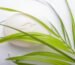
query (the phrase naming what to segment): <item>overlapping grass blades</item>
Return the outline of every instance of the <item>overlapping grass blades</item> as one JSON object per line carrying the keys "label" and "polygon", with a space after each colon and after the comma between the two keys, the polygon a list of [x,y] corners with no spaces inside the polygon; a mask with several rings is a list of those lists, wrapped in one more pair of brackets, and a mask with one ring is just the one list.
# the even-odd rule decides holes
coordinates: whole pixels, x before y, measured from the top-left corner
{"label": "overlapping grass blades", "polygon": [[26,16],[34,20],[36,21],[34,22],[37,22],[41,25],[47,30],[54,35],[58,37],[60,36],[58,35],[50,28],[44,23],[42,23],[44,22],[39,19],[29,14],[25,13],[24,12],[13,9],[4,7],[0,7],[1,11],[2,10],[13,12],[17,12],[21,13],[21,14]]}
{"label": "overlapping grass blades", "polygon": [[[34,52],[32,53],[25,55],[17,57],[10,58],[7,60],[11,60],[10,59],[14,61],[17,60],[18,61],[22,60],[32,60],[37,61],[35,60],[39,61],[44,62],[51,63],[55,65],[60,65],[61,63],[61,65],[65,64],[66,65],[71,65],[67,62],[70,61],[70,63],[73,61],[65,56],[58,54],[50,52]],[[31,57],[31,59],[30,58],[28,59],[28,57]],[[33,57],[33,58],[32,59],[32,57]],[[37,58],[37,59],[36,60],[36,58]],[[64,60],[64,58],[65,58],[65,59]],[[40,60],[38,60],[38,59],[39,59]]]}
{"label": "overlapping grass blades", "polygon": [[[60,21],[61,27],[63,33],[64,39],[62,38],[58,31],[55,27],[55,26],[50,23],[54,29],[54,30],[50,28],[42,21],[31,15],[23,12],[8,8],[2,7],[0,7],[1,10],[9,11],[14,12],[18,12],[34,20],[40,24],[47,30],[51,33],[53,34],[54,36],[53,36],[45,34],[32,32],[33,33],[29,32],[25,32],[10,26],[2,24],[0,24],[1,25],[15,30],[19,32],[18,33],[12,34],[3,38],[0,39],[0,42],[3,42],[12,40],[17,39],[19,40],[31,42],[44,44],[44,45],[48,46],[48,47],[53,49],[53,50],[57,51],[57,53],[51,52],[53,51],[49,52],[33,52],[25,55],[14,57],[8,58],[8,60],[11,60],[18,65],[34,65],[32,64],[28,64],[23,62],[21,62],[26,60],[31,61],[37,61],[45,63],[47,63],[55,65],[74,65],[75,63],[75,58],[64,52],[67,52],[71,54],[75,55],[75,53],[73,49],[72,51],[71,41],[70,43],[69,37],[66,30],[64,25],[63,22],[63,21],[59,15],[53,7],[47,2],[44,2],[50,7],[51,7]],[[65,0],[69,10],[72,21],[72,26],[73,38],[75,41],[75,31],[74,29],[75,25],[73,15],[68,4],[67,0]],[[67,38],[68,42],[66,40]],[[56,36],[57,37],[53,37],[55,36]]]}
{"label": "overlapping grass blades", "polygon": [[[51,36],[46,34],[38,33],[34,32],[36,33],[33,32],[32,34],[32,32],[28,33],[35,37],[42,40],[47,43],[51,45],[62,50],[64,50],[70,52],[72,51],[69,49],[69,47],[68,47],[60,40]],[[39,43],[39,41],[37,41],[30,37],[22,33],[18,33],[10,35],[9,35],[1,39],[0,40],[1,43],[6,41],[17,40],[17,39],[20,40],[28,42],[37,43]],[[62,43],[62,47],[61,45]],[[51,43],[52,43],[53,44],[51,44]],[[61,44],[60,45],[60,43],[61,43]]]}
{"label": "overlapping grass blades", "polygon": [[68,6],[68,11],[69,11],[72,23],[72,31],[74,44],[74,49],[75,47],[75,22],[72,11],[71,10],[68,3],[68,0],[64,0],[66,1],[67,8]]}
{"label": "overlapping grass blades", "polygon": [[[43,44],[47,45],[49,47],[57,51],[58,52],[63,55],[72,60],[73,62],[75,62],[75,59],[65,53],[59,49],[55,47],[45,41],[42,40],[34,36],[31,35],[32,35],[22,31],[10,26],[7,25],[0,24],[1,25],[8,27],[18,31],[24,34],[29,36],[34,39],[37,40],[38,42],[41,42]],[[60,63],[63,64],[63,62],[61,61],[54,60],[49,63],[56,61]],[[33,57],[34,59],[36,59],[36,60],[39,59],[40,57],[37,58],[37,56],[35,56],[35,58],[34,58],[34,56]],[[47,58],[44,58],[44,60],[42,61],[42,59],[40,59],[41,60],[41,62],[45,62],[45,59],[47,60]],[[67,63],[65,65],[70,65]],[[28,58],[31,58],[31,57],[28,57]],[[48,60],[50,60],[49,58]],[[55,65],[57,65],[57,63]],[[57,43],[60,41],[57,42]],[[61,42],[60,42],[61,43]],[[12,59],[11,59],[12,60]],[[65,62],[64,62],[65,63]]]}
{"label": "overlapping grass blades", "polygon": [[15,64],[20,65],[36,65],[34,64],[25,63],[21,62],[23,63],[16,61],[14,61]]}
{"label": "overlapping grass blades", "polygon": [[[40,0],[36,0],[36,1],[45,5],[49,7],[47,8],[52,8],[52,9],[56,15],[59,20],[61,25],[61,29],[64,37],[64,40],[61,36],[60,33],[58,33],[58,30],[54,27],[56,26],[54,26],[50,23],[58,34],[59,36],[65,43],[66,41],[66,45],[67,43],[69,47],[72,47],[71,44],[68,34],[63,23],[63,21],[57,12],[51,4],[44,0],[44,2]],[[68,39],[68,43],[67,41]]]}

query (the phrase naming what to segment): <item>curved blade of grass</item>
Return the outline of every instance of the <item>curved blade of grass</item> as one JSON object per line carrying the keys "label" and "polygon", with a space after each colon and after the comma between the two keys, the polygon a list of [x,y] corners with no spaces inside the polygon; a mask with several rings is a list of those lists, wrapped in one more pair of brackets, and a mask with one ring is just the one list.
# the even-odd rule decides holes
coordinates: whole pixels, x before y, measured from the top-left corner
{"label": "curved blade of grass", "polygon": [[12,12],[16,12],[18,11],[10,8],[0,7],[0,10],[3,10]]}
{"label": "curved blade of grass", "polygon": [[0,24],[0,25],[13,29],[22,33],[29,36],[35,40],[41,43],[42,44],[43,44],[49,47],[50,48],[54,49],[55,50],[61,54],[69,58],[75,62],[75,58],[72,57],[67,54],[61,50],[51,45],[44,41],[33,36],[32,35],[20,30],[10,26],[2,24]]}
{"label": "curved blade of grass", "polygon": [[71,10],[68,3],[68,0],[64,0],[66,1],[67,8],[68,6],[68,11],[69,11],[72,23],[72,31],[74,44],[74,49],[75,47],[75,21]]}
{"label": "curved blade of grass", "polygon": [[44,27],[45,29],[57,37],[59,37],[59,35],[58,35],[50,28],[44,23],[42,23],[44,22],[35,17],[29,14],[25,13],[24,12],[13,9],[10,8],[0,7],[1,11],[2,10],[13,12],[18,12],[34,20]]}
{"label": "curved blade of grass", "polygon": [[[60,54],[55,53],[51,52],[34,52],[30,53],[23,56],[31,56],[38,55],[43,56],[41,55],[46,56],[47,56],[51,58],[51,57],[54,58],[62,60],[68,61],[72,62],[72,60],[68,58],[67,57]],[[65,58],[65,59],[64,60],[64,58]]]}
{"label": "curved blade of grass", "polygon": [[[53,24],[50,23],[50,24],[57,33],[57,35],[58,33],[62,41],[66,44],[66,43],[62,38],[60,34]],[[69,47],[71,49],[73,54],[74,54],[74,51],[71,47],[71,46],[70,42],[69,37],[67,37],[68,43],[70,43],[66,46]],[[68,36],[67,33],[65,30],[65,34]]]}
{"label": "curved blade of grass", "polygon": [[[66,43],[62,38],[62,37],[58,31],[53,24],[50,23],[50,24],[56,32],[60,37],[62,41],[66,44]],[[67,46],[68,47],[71,49],[72,49],[71,46],[72,45],[68,44]],[[69,43],[70,43],[69,37],[66,39],[68,39],[68,43]],[[68,36],[66,33],[65,34]],[[65,30],[65,32],[66,32],[66,31]],[[73,51],[74,50],[72,50],[72,51]]]}
{"label": "curved blade of grass", "polygon": [[48,58],[45,56],[28,56],[24,57],[20,57],[22,59],[23,58],[23,60],[20,61],[26,61],[24,60],[28,61],[32,61],[37,62],[35,61],[46,63],[51,64],[58,65],[62,64],[60,65],[70,65],[70,64],[63,62],[59,60],[51,59],[53,58]]}
{"label": "curved blade of grass", "polygon": [[21,61],[25,60],[30,61],[35,61],[44,62],[45,64],[45,62],[56,65],[61,65],[59,64],[64,65],[62,64],[67,65],[71,65],[68,63],[72,62],[70,63],[75,63],[73,61],[66,57],[59,54],[54,53],[50,52],[34,52],[30,53],[26,55],[15,57],[8,58],[8,60],[17,61]]}
{"label": "curved blade of grass", "polygon": [[50,24],[57,34],[59,34],[60,37],[60,34],[53,24],[49,22]]}
{"label": "curved blade of grass", "polygon": [[[18,32],[18,33],[11,34],[7,36],[0,38],[0,43],[4,43],[3,42],[14,40],[17,39],[21,40],[19,39],[26,39],[27,37],[27,40],[29,36],[26,35],[22,33]],[[35,36],[40,36],[41,34],[41,36],[45,34],[34,32],[27,32],[27,33],[32,35]]]}
{"label": "curved blade of grass", "polygon": [[[64,25],[62,20],[52,5],[46,1],[44,1],[45,3],[42,2],[42,1],[38,0],[38,2],[42,3],[42,4],[47,5],[49,8],[52,8],[52,9],[55,12],[56,15],[60,21],[61,24],[61,28],[62,28],[63,36],[64,36],[64,38],[66,40],[66,37],[65,37],[65,30],[64,30]],[[37,0],[36,0],[37,1]],[[46,3],[46,4],[45,4]]]}
{"label": "curved blade of grass", "polygon": [[24,63],[16,61],[12,61],[18,65],[36,65],[34,64]]}
{"label": "curved blade of grass", "polygon": [[57,34],[50,28],[48,26],[38,19],[34,17],[33,16],[26,13],[21,12],[10,8],[7,8],[1,7],[2,10],[6,10],[9,11],[7,10],[14,12],[19,12],[26,16],[28,16],[28,17],[33,19],[38,22],[43,26],[49,31],[53,34],[58,37],[60,35],[58,34]]}
{"label": "curved blade of grass", "polygon": [[[68,52],[71,52],[71,49],[64,44],[64,42],[62,42],[62,41],[51,36],[46,34],[38,33],[34,32],[36,33],[32,32],[33,33],[29,32],[31,33],[26,32],[29,34],[30,34],[35,37],[44,41],[53,46],[62,50],[64,50]],[[17,34],[12,34],[0,39],[0,43],[7,41],[15,40],[19,40],[27,42],[35,43],[39,43],[39,42],[28,36],[23,34],[24,33],[15,33]]]}
{"label": "curved blade of grass", "polygon": [[[71,49],[71,43],[67,32],[64,25],[62,20],[58,13],[57,12],[51,4],[46,1],[42,2],[43,1],[36,0],[36,1],[48,6],[49,8],[53,8],[52,9],[58,18],[60,22],[62,31],[64,38],[65,42],[66,42]],[[67,37],[68,42],[69,43],[67,43],[66,39]],[[59,36],[61,39],[60,35]],[[44,4],[44,2],[45,2],[45,3]],[[62,37],[62,39],[63,39],[63,38]]]}
{"label": "curved blade of grass", "polygon": [[59,34],[60,37],[63,42],[66,43],[62,38],[60,34],[56,28],[53,24],[49,22],[52,27],[56,32],[58,34]]}

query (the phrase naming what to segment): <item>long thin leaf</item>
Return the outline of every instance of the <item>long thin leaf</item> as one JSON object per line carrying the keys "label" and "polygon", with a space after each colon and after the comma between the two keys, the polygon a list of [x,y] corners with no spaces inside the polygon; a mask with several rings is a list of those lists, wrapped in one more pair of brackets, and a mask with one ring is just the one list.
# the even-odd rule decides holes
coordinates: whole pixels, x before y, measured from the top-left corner
{"label": "long thin leaf", "polygon": [[[64,65],[62,64],[66,65],[70,65],[70,63],[75,63],[73,61],[66,57],[59,54],[48,52],[34,52],[27,54],[27,55],[15,57],[8,58],[8,60],[10,60],[17,61],[15,60],[20,61],[27,60],[31,61],[35,61],[46,62],[51,64],[51,63],[55,65],[61,65],[59,64]],[[69,62],[69,63],[68,64],[68,62]]]}
{"label": "long thin leaf", "polygon": [[[47,27],[48,26],[43,23],[43,22],[36,18],[28,14],[22,12],[20,13],[24,14],[24,15],[29,17],[35,20],[41,24],[42,25],[48,30],[50,29],[51,31],[51,29]],[[14,10],[13,9],[8,8],[6,9],[7,8],[3,8],[3,10],[7,10],[8,12],[8,9],[11,9],[9,11],[11,10],[12,11]],[[18,12],[19,12],[21,11],[16,11],[18,10],[14,11],[16,10],[13,11]],[[52,31],[53,31],[53,30],[52,29]]]}
{"label": "long thin leaf", "polygon": [[58,37],[60,36],[58,35],[50,28],[44,23],[42,23],[44,22],[35,17],[29,14],[25,13],[24,12],[13,9],[9,8],[1,7],[0,8],[2,10],[14,12],[18,12],[34,20],[36,21],[34,22],[37,22],[41,25],[47,30],[54,35]]}
{"label": "long thin leaf", "polygon": [[60,34],[53,24],[49,22],[50,24],[57,34],[59,34],[60,37]]}
{"label": "long thin leaf", "polygon": [[74,47],[75,49],[75,21],[71,10],[68,3],[68,0],[65,0],[68,8],[68,10],[70,14],[72,25],[72,31],[73,37]]}
{"label": "long thin leaf", "polygon": [[[34,52],[30,53],[23,56],[30,56],[39,55],[43,56],[41,55],[46,56],[58,59],[68,61],[72,62],[72,60],[68,58],[67,57],[60,54],[55,53],[51,52]],[[65,59],[64,60],[64,58],[65,58]]]}
{"label": "long thin leaf", "polygon": [[[55,47],[59,49],[64,50],[68,52],[72,51],[70,49],[70,48],[67,47],[64,43],[63,41],[62,43],[62,41],[55,38],[49,35],[40,33],[33,33],[35,32],[31,33],[31,32],[27,34],[30,34],[35,37],[42,40]],[[0,39],[0,43],[7,41],[15,40],[19,40],[27,42],[35,43],[39,43],[39,42],[28,36],[23,34],[24,33],[15,33],[17,34],[12,34]],[[60,43],[61,43],[61,44],[60,45]]]}
{"label": "long thin leaf", "polygon": [[2,24],[0,24],[0,25],[13,29],[22,33],[29,36],[35,40],[45,45],[46,45],[51,48],[55,50],[61,54],[69,58],[75,62],[75,58],[72,57],[67,54],[61,50],[55,47],[50,44],[49,44],[46,42],[36,37],[32,36],[32,35],[20,30],[10,26]]}
{"label": "long thin leaf", "polygon": [[16,64],[19,65],[36,65],[34,64],[25,63],[21,62],[15,61],[16,62],[12,61]]}
{"label": "long thin leaf", "polygon": [[51,22],[50,24],[54,30],[55,30],[57,34],[59,34],[60,37],[63,42],[65,43],[65,42],[62,38],[60,34],[56,28]]}
{"label": "long thin leaf", "polygon": [[[17,39],[21,40],[19,39],[23,40],[21,39],[25,40],[23,39],[29,39],[29,36],[26,35],[22,33],[18,32],[18,33],[11,34],[4,37],[0,38],[0,43],[4,43],[3,42],[14,40]],[[41,34],[41,36],[45,34],[34,32],[26,32],[34,36],[40,36]]]}
{"label": "long thin leaf", "polygon": [[[58,35],[59,35],[60,39],[66,44],[66,43],[62,38],[59,32],[58,31],[52,23],[50,23],[50,24]],[[73,54],[74,52],[74,51],[71,46],[70,41],[70,40],[66,31],[65,30],[65,34],[67,35],[68,44],[67,47],[69,47],[72,51]]]}
{"label": "long thin leaf", "polygon": [[18,11],[10,8],[0,7],[0,10],[4,10],[14,12],[18,12]]}
{"label": "long thin leaf", "polygon": [[[62,31],[64,38],[65,42],[66,42],[71,49],[71,43],[67,32],[64,25],[62,20],[58,13],[57,12],[51,4],[46,1],[43,2],[39,0],[36,0],[36,1],[48,6],[49,8],[53,8],[52,9],[58,18],[60,22]],[[68,42],[69,43],[67,43],[66,39],[67,37]],[[58,36],[63,39],[60,35]]]}
{"label": "long thin leaf", "polygon": [[[59,35],[60,39],[66,44],[66,42],[65,42],[60,34],[56,28],[51,22],[50,24],[58,35]],[[70,43],[66,46],[69,47],[72,51],[73,52],[74,52],[72,48],[71,47],[69,37],[68,38],[67,36],[68,43]],[[66,32],[65,34],[68,36],[68,35],[67,34],[66,30],[65,32]]]}

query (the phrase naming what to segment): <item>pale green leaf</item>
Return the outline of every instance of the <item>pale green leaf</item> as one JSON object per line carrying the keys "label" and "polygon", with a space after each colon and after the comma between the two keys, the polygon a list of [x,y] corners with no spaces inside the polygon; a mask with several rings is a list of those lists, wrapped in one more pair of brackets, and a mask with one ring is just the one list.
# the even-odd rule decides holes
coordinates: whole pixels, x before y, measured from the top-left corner
{"label": "pale green leaf", "polygon": [[17,10],[9,8],[1,7],[0,6],[0,10],[3,10],[13,12],[19,12]]}
{"label": "pale green leaf", "polygon": [[[59,49],[67,51],[72,51],[68,48],[70,47],[67,47],[65,43],[62,41],[58,39],[46,34],[38,33],[34,32],[36,33],[32,32],[33,33],[29,32],[31,33],[27,33],[30,34],[35,37],[42,40],[43,41]],[[40,42],[35,40],[29,36],[25,35],[22,33],[15,33],[17,34],[12,34],[0,39],[0,43],[7,41],[16,40],[16,39],[21,40],[27,42],[35,43],[39,43]]]}
{"label": "pale green leaf", "polygon": [[75,49],[75,21],[71,10],[68,3],[68,0],[64,0],[66,1],[66,4],[68,8],[68,10],[70,14],[72,25],[72,33],[73,37],[74,47]]}
{"label": "pale green leaf", "polygon": [[54,35],[58,37],[59,37],[52,29],[47,26],[44,22],[37,18],[31,15],[18,10],[12,9],[10,8],[0,7],[1,10],[9,11],[14,12],[18,12],[25,16],[26,16],[34,20],[36,21],[34,22],[37,22],[41,25],[47,30]]}
{"label": "pale green leaf", "polygon": [[[44,1],[37,0],[39,1],[36,0],[36,1],[41,3],[45,5],[47,5],[47,7],[52,8],[52,9],[58,18],[60,22],[61,26],[62,34],[63,32],[64,39],[59,35],[60,38],[66,43],[67,43],[67,44],[71,49],[71,43],[67,32],[63,23],[63,21],[55,9],[51,4],[46,1],[42,2]],[[68,43],[66,40],[67,37]]]}
{"label": "pale green leaf", "polygon": [[8,60],[17,61],[21,61],[25,60],[30,61],[37,61],[41,62],[48,63],[56,65],[61,65],[59,64],[64,65],[70,65],[70,61],[72,63],[74,63],[72,60],[62,55],[54,53],[48,52],[34,52],[26,55],[15,57],[8,58]]}
{"label": "pale green leaf", "polygon": [[12,61],[16,64],[19,65],[36,65],[34,64],[25,63],[21,62],[15,61],[16,62]]}
{"label": "pale green leaf", "polygon": [[[30,37],[35,40],[41,43],[41,44],[47,45],[49,47],[55,50],[61,54],[73,60],[73,61],[75,61],[75,59],[64,52],[62,50],[59,49],[50,44],[48,42],[42,40],[32,35],[27,33],[28,33],[7,25],[1,24],[0,25],[10,28],[20,32],[26,35],[28,35]],[[58,40],[55,41],[56,44],[56,41],[58,41],[59,42]],[[61,43],[61,40],[60,43]],[[53,39],[53,38],[52,38]],[[56,38],[55,38],[56,39]],[[53,42],[53,41],[52,41]]]}

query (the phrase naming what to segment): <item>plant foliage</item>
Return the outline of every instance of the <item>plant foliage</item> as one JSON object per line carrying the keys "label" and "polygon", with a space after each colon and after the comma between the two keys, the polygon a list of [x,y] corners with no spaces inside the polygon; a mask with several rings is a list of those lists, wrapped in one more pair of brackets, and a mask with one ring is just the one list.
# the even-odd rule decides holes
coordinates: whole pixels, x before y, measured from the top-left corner
{"label": "plant foliage", "polygon": [[63,21],[57,12],[51,4],[46,1],[45,2],[45,3],[41,1],[38,1],[38,2],[43,4],[44,5],[48,6],[49,8],[53,8],[52,9],[58,18],[60,22],[61,26],[61,28],[64,38],[62,37],[54,25],[50,23],[52,25],[53,29],[48,26],[39,19],[27,13],[25,13],[21,11],[15,10],[10,8],[0,7],[1,11],[2,10],[13,12],[18,12],[25,16],[26,16],[34,20],[36,21],[34,22],[37,22],[47,30],[50,34],[46,34],[35,32],[25,32],[10,26],[4,24],[0,24],[1,25],[15,30],[19,32],[18,33],[12,34],[2,38],[0,38],[0,43],[7,42],[5,41],[17,40],[15,39],[21,40],[27,42],[25,41],[35,43],[39,44],[37,43],[43,44],[49,47],[50,48],[51,48],[57,52],[55,53],[51,51],[49,52],[40,51],[42,52],[35,52],[29,53],[25,55],[15,57],[11,57],[6,60],[10,60],[12,61],[18,65],[37,65],[33,63],[34,64],[27,63],[23,61],[35,61],[39,62],[46,63],[54,65],[75,65],[75,56],[74,58],[75,54],[75,28],[74,30],[75,25],[75,21],[71,10],[69,5],[68,0],[65,0],[65,2],[66,4],[71,18],[72,28],[74,47],[72,48],[71,42],[69,38],[68,34],[63,23]]}

